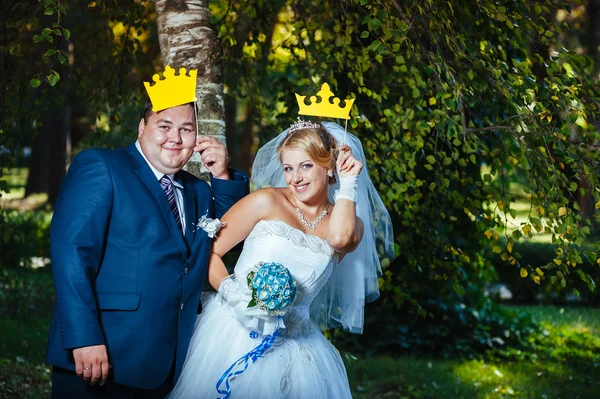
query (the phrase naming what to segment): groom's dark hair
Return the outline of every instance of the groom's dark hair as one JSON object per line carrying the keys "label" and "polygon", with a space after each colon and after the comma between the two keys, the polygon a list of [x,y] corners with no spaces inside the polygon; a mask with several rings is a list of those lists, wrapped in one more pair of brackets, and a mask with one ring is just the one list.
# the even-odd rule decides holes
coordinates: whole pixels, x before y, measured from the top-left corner
{"label": "groom's dark hair", "polygon": [[[148,100],[146,100],[144,108],[143,118],[145,123],[146,123],[147,125],[149,117],[155,112],[152,109],[152,103]],[[184,105],[189,105],[194,109],[195,109],[193,101]]]}

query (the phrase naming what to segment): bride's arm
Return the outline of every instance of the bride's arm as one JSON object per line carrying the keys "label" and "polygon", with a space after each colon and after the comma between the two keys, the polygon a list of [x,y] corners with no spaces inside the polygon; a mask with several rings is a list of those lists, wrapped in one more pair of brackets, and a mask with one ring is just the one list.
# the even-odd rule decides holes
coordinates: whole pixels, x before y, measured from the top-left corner
{"label": "bride's arm", "polygon": [[209,282],[214,289],[218,291],[221,281],[229,274],[222,260],[222,256],[247,237],[257,223],[261,220],[266,219],[269,215],[269,211],[273,210],[275,203],[275,195],[273,190],[268,188],[255,191],[242,199],[229,209],[220,221],[227,224],[219,231],[217,239],[213,242],[213,249],[208,268],[208,278]]}
{"label": "bride's arm", "polygon": [[[331,247],[342,256],[347,253],[354,251],[362,239],[364,228],[363,222],[356,215],[356,207],[355,200],[349,199],[355,191],[350,190],[344,195],[338,196],[330,217],[329,223],[327,240]],[[350,179],[354,185],[356,178],[362,169],[363,165],[360,161],[353,156],[348,146],[343,146],[340,150],[336,164],[337,171],[340,178],[340,187],[347,182],[341,179]]]}
{"label": "bride's arm", "polygon": [[347,199],[337,200],[330,217],[327,241],[334,250],[341,255],[354,251],[362,239],[364,228],[362,220],[356,216],[355,203]]}

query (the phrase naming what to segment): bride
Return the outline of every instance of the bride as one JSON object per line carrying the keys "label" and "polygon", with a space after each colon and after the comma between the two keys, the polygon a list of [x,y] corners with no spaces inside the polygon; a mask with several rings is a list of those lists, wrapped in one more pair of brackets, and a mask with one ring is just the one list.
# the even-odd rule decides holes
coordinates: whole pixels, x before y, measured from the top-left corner
{"label": "bride", "polygon": [[[182,373],[168,398],[351,398],[351,392],[341,355],[321,332],[320,328],[341,327],[355,333],[362,333],[364,302],[376,299],[379,294],[377,278],[380,268],[379,254],[393,258],[393,239],[389,215],[368,176],[363,152],[359,140],[335,123],[298,121],[258,151],[251,178],[258,189],[233,206],[222,218],[224,225],[214,243],[208,278],[217,293],[204,294],[202,312],[198,317]],[[248,307],[252,296],[246,277],[261,262],[278,262],[288,269],[296,283],[296,299],[283,316],[275,316],[257,306]],[[228,274],[221,257],[244,239],[244,248],[232,275]]]}

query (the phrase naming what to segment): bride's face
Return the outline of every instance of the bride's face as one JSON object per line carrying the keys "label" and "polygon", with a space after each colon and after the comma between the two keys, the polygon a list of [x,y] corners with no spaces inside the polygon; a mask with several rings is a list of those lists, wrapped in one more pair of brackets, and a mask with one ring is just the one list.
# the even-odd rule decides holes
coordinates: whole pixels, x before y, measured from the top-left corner
{"label": "bride's face", "polygon": [[319,201],[321,196],[327,198],[328,174],[328,169],[317,164],[309,157],[307,153],[299,149],[285,148],[280,155],[286,183],[296,198],[303,202]]}

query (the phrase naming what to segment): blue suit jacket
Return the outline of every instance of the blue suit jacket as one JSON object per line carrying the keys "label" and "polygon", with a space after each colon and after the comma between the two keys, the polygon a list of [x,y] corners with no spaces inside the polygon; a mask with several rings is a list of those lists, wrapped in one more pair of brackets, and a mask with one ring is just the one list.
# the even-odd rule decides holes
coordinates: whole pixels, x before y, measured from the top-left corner
{"label": "blue suit jacket", "polygon": [[225,181],[214,179],[211,185],[184,171],[177,173],[174,178],[183,185],[186,226],[185,238],[179,231],[166,197],[154,174],[135,146],[114,150],[92,149],[81,152],[74,160],[62,185],[51,224],[51,255],[56,295],[56,302],[49,334],[47,363],[74,371],[72,349],[91,345],[106,344],[115,382],[144,389],[157,387],[165,380],[174,364],[177,379],[189,345],[206,276],[212,241],[203,230],[194,226],[202,215],[219,218],[238,200],[248,193],[248,177],[232,170],[233,180]]}

